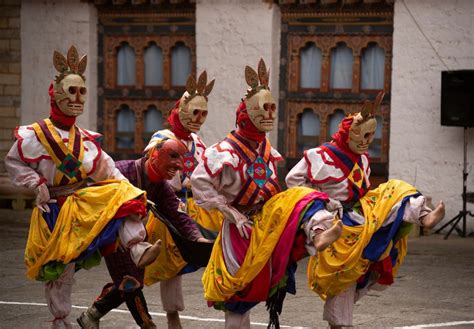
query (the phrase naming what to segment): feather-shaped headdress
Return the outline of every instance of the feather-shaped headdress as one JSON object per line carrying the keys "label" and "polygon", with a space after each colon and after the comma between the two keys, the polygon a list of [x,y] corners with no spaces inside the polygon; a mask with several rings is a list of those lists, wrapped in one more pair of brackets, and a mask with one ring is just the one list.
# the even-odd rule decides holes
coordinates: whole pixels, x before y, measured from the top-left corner
{"label": "feather-shaped headdress", "polygon": [[58,51],[54,51],[53,58],[53,62],[54,66],[59,73],[55,80],[57,84],[66,76],[70,74],[78,74],[85,81],[84,73],[87,65],[87,55],[83,55],[79,60],[79,55],[77,50],[75,46],[71,46],[67,53],[67,58]]}
{"label": "feather-shaped headdress", "polygon": [[214,86],[215,78],[207,84],[207,72],[203,71],[196,82],[195,76],[192,74],[188,77],[186,85],[186,90],[189,95],[184,100],[184,104],[188,103],[195,97],[199,95],[205,97],[207,101],[207,97],[211,92]]}
{"label": "feather-shaped headdress", "polygon": [[248,66],[245,67],[245,77],[246,81],[250,88],[247,92],[246,97],[248,99],[255,95],[259,91],[263,89],[269,90],[269,70],[267,71],[265,63],[262,58],[261,58],[258,64],[258,73],[252,68]]}

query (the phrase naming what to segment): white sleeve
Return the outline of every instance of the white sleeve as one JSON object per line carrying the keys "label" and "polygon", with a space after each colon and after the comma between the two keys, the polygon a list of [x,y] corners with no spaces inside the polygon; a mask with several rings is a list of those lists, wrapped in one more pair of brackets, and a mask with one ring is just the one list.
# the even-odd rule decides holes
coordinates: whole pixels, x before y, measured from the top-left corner
{"label": "white sleeve", "polygon": [[303,157],[290,171],[287,175],[285,179],[286,184],[289,188],[298,186],[302,186],[311,187],[312,185],[308,177],[308,166],[305,158]]}
{"label": "white sleeve", "polygon": [[89,177],[95,181],[98,182],[105,180],[111,179],[122,180],[127,180],[120,172],[116,167],[114,161],[107,153],[102,150],[101,154],[96,166],[95,170],[91,173]]}
{"label": "white sleeve", "polygon": [[9,175],[12,182],[15,186],[28,188],[29,189],[33,189],[38,186],[41,181],[42,177],[35,170],[22,160],[18,151],[18,140],[14,144],[6,156],[4,161],[6,169]]}
{"label": "white sleeve", "polygon": [[226,198],[218,192],[217,188],[220,182],[220,175],[213,176],[213,177],[208,174],[205,167],[203,163],[200,163],[196,168],[193,173],[191,177],[191,181],[193,196],[193,198],[199,206],[205,209],[221,208],[227,204]]}

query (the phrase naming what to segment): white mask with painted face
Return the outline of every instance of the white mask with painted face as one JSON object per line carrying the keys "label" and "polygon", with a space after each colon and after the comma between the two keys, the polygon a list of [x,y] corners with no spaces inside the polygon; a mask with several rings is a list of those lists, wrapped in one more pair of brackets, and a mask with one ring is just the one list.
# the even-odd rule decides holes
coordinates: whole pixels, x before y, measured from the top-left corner
{"label": "white mask with painted face", "polygon": [[86,96],[87,90],[85,83],[81,76],[74,74],[69,74],[64,77],[60,82],[54,84],[54,97],[57,104],[60,110],[65,114],[69,116],[78,116],[83,113],[84,105],[86,100]]}
{"label": "white mask with painted face", "polygon": [[257,129],[262,132],[270,132],[274,126],[274,122],[276,114],[276,104],[271,93],[268,89],[262,89],[248,99],[245,99],[246,108],[250,119]]}
{"label": "white mask with painted face", "polygon": [[368,151],[370,145],[374,139],[377,125],[376,119],[373,117],[363,121],[362,115],[359,112],[355,117],[350,129],[349,134],[348,146],[351,151],[357,154],[362,154]]}
{"label": "white mask with painted face", "polygon": [[184,128],[191,132],[195,133],[199,131],[201,127],[204,123],[207,117],[208,112],[207,105],[207,101],[205,97],[200,95],[195,96],[186,104],[185,99],[191,95],[186,91],[181,98],[178,113],[179,119]]}

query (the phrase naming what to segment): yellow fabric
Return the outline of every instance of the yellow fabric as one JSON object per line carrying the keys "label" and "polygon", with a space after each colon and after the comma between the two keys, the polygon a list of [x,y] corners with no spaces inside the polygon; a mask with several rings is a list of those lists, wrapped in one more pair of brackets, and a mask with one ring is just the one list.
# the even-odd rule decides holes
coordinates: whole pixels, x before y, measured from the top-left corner
{"label": "yellow fabric", "polygon": [[221,233],[217,236],[210,259],[202,278],[205,299],[212,301],[226,301],[239,291],[243,290],[258,274],[269,260],[278,241],[296,204],[306,195],[314,191],[313,189],[302,187],[295,187],[275,195],[266,202],[261,212],[253,217],[254,224],[250,240],[250,244],[243,263],[237,272],[234,277],[227,271],[223,255]]}
{"label": "yellow fabric", "polygon": [[144,284],[148,286],[160,281],[168,280],[176,276],[187,264],[183,259],[166,226],[150,212],[146,228],[148,235],[148,241],[151,243],[155,243],[158,239],[162,240],[161,250],[159,255],[154,262],[145,268]]}
{"label": "yellow fabric", "polygon": [[188,215],[200,225],[206,229],[211,231],[218,232],[220,231],[224,217],[222,213],[216,209],[209,210],[199,207],[191,197],[187,202],[187,211]]}
{"label": "yellow fabric", "polygon": [[34,279],[38,276],[41,267],[51,261],[57,261],[67,264],[80,255],[100,233],[124,202],[134,199],[143,195],[145,203],[146,197],[145,192],[135,187],[126,181],[114,181],[110,180],[78,190],[67,198],[60,211],[53,232],[50,232],[45,221],[42,217],[41,212],[35,207],[31,217],[29,233],[25,254],[25,262],[27,266],[27,277]]}
{"label": "yellow fabric", "polygon": [[[78,128],[74,125],[70,128],[69,132],[68,145],[66,146],[61,137],[57,132],[52,123],[50,119],[45,119],[44,121],[54,140],[58,146],[65,155],[69,155],[74,158],[73,152],[75,141],[75,133]],[[45,148],[50,156],[55,165],[58,167],[62,164],[62,160],[57,157],[51,146],[38,123],[34,123],[32,126],[40,142]],[[54,181],[54,185],[59,185],[64,177],[68,179],[70,184],[77,182],[77,177],[69,177],[59,170],[56,170]],[[80,142],[80,147],[79,156],[76,160],[82,163],[84,155],[84,146],[83,142],[82,137],[79,132]],[[83,178],[87,177],[87,174],[85,170],[84,166],[80,165],[79,169]]]}
{"label": "yellow fabric", "polygon": [[[149,218],[146,226],[149,242],[153,243],[160,239],[162,240],[162,248],[160,254],[154,262],[145,268],[145,274],[144,283],[149,286],[159,281],[167,280],[175,277],[187,264],[183,259],[169,231],[165,225],[151,214]],[[206,229],[217,232],[219,231],[222,224],[223,216],[221,212],[216,209],[208,211],[196,205],[191,197],[187,202],[187,211],[189,216]]]}
{"label": "yellow fabric", "polygon": [[[386,183],[382,184],[377,188],[368,192],[360,201],[365,220],[364,225],[354,226],[343,226],[343,231],[340,238],[325,250],[310,258],[307,270],[309,287],[324,299],[328,296],[333,296],[341,293],[357,281],[359,277],[367,271],[372,262],[362,257],[363,251],[370,241],[372,236],[381,226],[392,208],[405,197],[417,193],[416,189],[407,183],[397,180],[390,180]],[[397,263],[392,270],[395,276],[407,252],[406,236],[397,242],[396,247],[400,250]],[[392,246],[391,242],[379,260],[382,260],[388,256]]]}

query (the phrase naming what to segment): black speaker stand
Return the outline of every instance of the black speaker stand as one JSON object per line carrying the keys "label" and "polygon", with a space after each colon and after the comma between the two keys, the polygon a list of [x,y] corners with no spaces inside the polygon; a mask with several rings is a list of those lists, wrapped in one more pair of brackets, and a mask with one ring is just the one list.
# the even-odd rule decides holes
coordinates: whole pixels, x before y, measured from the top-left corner
{"label": "black speaker stand", "polygon": [[[474,216],[473,212],[467,211],[466,202],[467,204],[467,182],[466,184],[468,174],[467,169],[467,127],[464,127],[464,150],[463,173],[463,190],[462,195],[463,209],[456,216],[451,219],[440,228],[434,232],[438,233],[446,227],[451,224],[453,224],[449,231],[445,234],[444,239],[446,240],[455,228],[461,237],[467,237],[467,231],[466,226],[467,216]],[[462,230],[458,228],[458,223],[462,220]]]}

